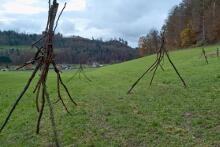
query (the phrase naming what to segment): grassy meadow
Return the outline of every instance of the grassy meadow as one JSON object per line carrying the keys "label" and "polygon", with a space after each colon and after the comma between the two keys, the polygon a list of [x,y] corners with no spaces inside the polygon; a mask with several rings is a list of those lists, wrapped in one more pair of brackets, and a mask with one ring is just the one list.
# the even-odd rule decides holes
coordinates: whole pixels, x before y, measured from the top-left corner
{"label": "grassy meadow", "polygon": [[[68,99],[66,94],[62,90],[62,94],[71,112],[71,115],[67,114],[60,103],[54,105],[58,133],[61,144],[66,147],[79,146],[86,146],[105,147],[109,146],[116,147],[121,146],[125,147],[166,146],[172,147],[179,146],[220,146],[220,59],[215,56],[216,46],[211,46],[206,48],[210,65],[206,64],[202,54],[201,48],[183,50],[170,53],[172,59],[183,77],[188,84],[188,88],[185,89],[167,60],[166,58],[164,65],[165,71],[159,69],[156,75],[153,85],[149,87],[151,75],[147,75],[134,90],[132,94],[126,95],[127,91],[136,79],[154,62],[155,55],[115,65],[111,65],[98,69],[90,70],[86,72],[87,76],[93,81],[91,83],[82,78],[69,79],[74,75],[74,71],[63,72],[62,76],[68,87],[78,106],[74,106]],[[20,102],[9,123],[0,135],[0,146],[5,147],[36,147],[41,146],[46,147],[52,145],[52,133],[47,106],[42,122],[40,135],[36,135],[36,124],[38,115],[35,105],[35,96],[32,92],[38,78],[36,78],[29,90]],[[0,124],[2,124],[16,98],[22,90],[31,72],[0,72]],[[53,102],[57,101],[56,84],[56,76],[51,70],[48,80],[48,89],[50,97]]]}

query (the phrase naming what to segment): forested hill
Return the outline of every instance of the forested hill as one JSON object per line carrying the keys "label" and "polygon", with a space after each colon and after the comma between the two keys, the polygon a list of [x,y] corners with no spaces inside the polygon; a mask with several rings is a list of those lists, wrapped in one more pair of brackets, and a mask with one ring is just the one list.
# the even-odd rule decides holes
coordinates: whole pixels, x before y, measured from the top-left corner
{"label": "forested hill", "polygon": [[[180,4],[173,7],[169,14],[167,19],[162,29],[166,29],[165,33],[166,43],[167,48],[170,49],[185,48],[189,47],[206,45],[215,44],[220,42],[220,0],[183,0]],[[155,53],[155,52],[158,47],[160,43],[160,30],[152,29],[147,35],[140,38],[139,43],[140,53],[143,55],[147,55]]]}
{"label": "forested hill", "polygon": [[174,7],[170,13],[166,25],[165,23],[167,30],[166,35],[168,46],[175,48],[178,47],[186,47],[194,45],[210,44],[215,43],[220,41],[220,1],[218,0],[183,0],[179,5]]}
{"label": "forested hill", "polygon": [[[120,38],[118,39],[113,39],[108,41],[104,41],[101,39],[90,39],[84,38],[77,36],[67,37],[63,37],[62,34],[56,34],[55,37],[55,41],[54,41],[57,54],[56,55],[57,61],[60,63],[76,64],[81,63],[90,63],[97,62],[105,64],[106,63],[114,63],[121,62],[133,59],[138,57],[138,51],[130,47],[126,41]],[[31,50],[20,50],[19,46],[30,46],[33,42],[39,39],[41,35],[34,34],[18,33],[14,31],[0,31],[0,46],[18,46],[17,48],[12,48],[0,51],[0,56],[7,56],[12,59],[12,63],[20,64],[25,61],[23,60],[31,57]]]}

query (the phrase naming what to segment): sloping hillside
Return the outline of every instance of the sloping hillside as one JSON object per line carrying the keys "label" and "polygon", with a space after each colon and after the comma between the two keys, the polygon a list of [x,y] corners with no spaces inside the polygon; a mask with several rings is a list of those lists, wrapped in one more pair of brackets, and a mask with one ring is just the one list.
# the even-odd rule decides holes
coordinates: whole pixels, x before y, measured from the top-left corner
{"label": "sloping hillside", "polygon": [[[56,112],[56,120],[60,139],[63,146],[163,146],[218,146],[220,143],[220,86],[220,58],[216,58],[216,46],[206,47],[210,65],[206,65],[204,58],[201,55],[202,51],[198,48],[179,51],[171,53],[171,57],[182,75],[188,84],[188,88],[184,89],[172,68],[166,60],[164,65],[165,71],[159,70],[155,78],[153,86],[149,88],[150,75],[147,75],[144,79],[135,89],[131,95],[127,95],[126,92],[131,85],[154,60],[155,56],[147,57],[123,63],[105,67],[100,69],[87,71],[87,76],[91,78],[93,82],[89,83],[84,79],[74,79],[67,84],[78,105],[77,107],[73,106],[69,101],[68,106],[71,111],[72,115],[68,115],[64,110],[60,104],[55,104]],[[51,129],[47,109],[42,125],[40,136],[36,136],[35,133],[37,114],[35,106],[35,97],[30,90],[20,103],[10,122],[2,134],[0,134],[0,141],[2,146],[47,146],[51,145]],[[4,83],[0,88],[0,123],[5,118],[12,104],[23,87],[25,82],[30,74],[29,72],[0,72],[0,83]],[[48,86],[51,99],[56,102],[57,94],[56,96],[55,74],[51,72]],[[66,72],[62,75],[67,82],[74,74],[74,72]],[[68,102],[67,96],[64,101]]]}
{"label": "sloping hillside", "polygon": [[[94,62],[98,62],[103,64],[116,63],[122,62],[138,58],[139,57],[138,50],[134,49],[127,44],[129,43],[121,38],[116,39],[112,39],[108,41],[104,41],[101,39],[89,39],[78,36],[70,36],[68,37],[58,33],[55,36],[54,41],[54,45],[56,52],[56,60],[58,63],[73,64],[80,64],[78,63],[86,64],[90,64]],[[21,64],[26,61],[23,59],[30,59],[32,54],[35,50],[30,47],[32,43],[38,40],[42,37],[41,35],[33,34],[18,33],[13,31],[0,31],[0,56],[4,56],[9,57],[12,61],[13,65]],[[39,47],[42,42],[39,42]]]}

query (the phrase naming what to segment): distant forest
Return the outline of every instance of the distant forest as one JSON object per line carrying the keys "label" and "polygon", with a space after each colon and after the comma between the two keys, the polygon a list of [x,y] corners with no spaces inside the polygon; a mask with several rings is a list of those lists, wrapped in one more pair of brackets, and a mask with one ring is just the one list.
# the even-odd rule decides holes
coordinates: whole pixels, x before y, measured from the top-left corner
{"label": "distant forest", "polygon": [[[170,12],[168,17],[161,31],[165,30],[166,47],[169,49],[185,48],[193,46],[200,46],[208,44],[214,44],[220,42],[220,0],[183,0],[180,4],[174,7]],[[160,43],[160,34],[158,30],[152,29],[147,35],[140,38],[139,41],[139,51],[142,56],[151,54],[155,53]]]}
{"label": "distant forest", "polygon": [[[133,48],[129,47],[127,42],[121,38],[117,39],[112,39],[108,41],[104,41],[101,39],[88,39],[77,36],[67,37],[63,37],[63,35],[59,33],[55,35],[55,41],[54,41],[56,52],[56,60],[58,63],[75,64],[92,64],[93,62],[97,62],[103,64],[108,64],[121,62],[137,58],[139,57],[138,50]],[[32,43],[37,40],[42,36],[40,35],[34,34],[18,33],[14,31],[0,31],[0,48],[2,45],[2,49],[0,49],[0,63],[3,63],[11,61],[12,64],[17,65],[29,60],[33,55],[34,50],[28,49],[24,50],[18,47],[21,46],[31,46]],[[17,47],[13,47],[8,49],[4,49],[4,46],[19,46]]]}

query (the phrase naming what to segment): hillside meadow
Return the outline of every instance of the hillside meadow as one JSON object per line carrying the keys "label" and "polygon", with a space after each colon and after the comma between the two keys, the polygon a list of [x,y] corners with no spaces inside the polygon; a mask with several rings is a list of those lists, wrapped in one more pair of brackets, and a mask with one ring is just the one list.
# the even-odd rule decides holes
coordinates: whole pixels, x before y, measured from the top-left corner
{"label": "hillside meadow", "polygon": [[[206,47],[208,58],[210,64],[206,64],[202,54],[201,48],[188,49],[172,52],[170,54],[172,59],[189,87],[185,89],[167,60],[165,60],[164,65],[165,71],[159,69],[156,75],[153,85],[149,88],[149,84],[151,75],[147,75],[134,90],[132,94],[126,95],[127,91],[133,83],[154,61],[155,55],[146,57],[115,65],[111,65],[101,68],[87,71],[86,74],[93,82],[88,82],[83,77],[79,78],[69,79],[74,75],[74,71],[63,72],[62,76],[68,87],[78,106],[74,106],[68,99],[66,94],[62,90],[62,94],[71,112],[71,115],[67,114],[60,103],[54,104],[57,125],[60,141],[62,145],[67,147],[76,146],[95,146],[99,147],[110,146],[124,146],[128,147],[141,146],[220,146],[220,80],[220,58],[216,57],[216,46]],[[35,96],[32,92],[37,81],[37,77],[34,82],[18,106],[5,130],[0,135],[0,146],[7,147],[49,146],[52,145],[52,132],[47,107],[42,122],[40,135],[36,135],[36,124],[38,115],[35,105]],[[31,72],[21,72],[0,72],[0,124],[2,124],[16,98],[23,88]],[[48,86],[50,97],[53,102],[57,101],[56,84],[56,75],[51,70],[48,80]]]}

